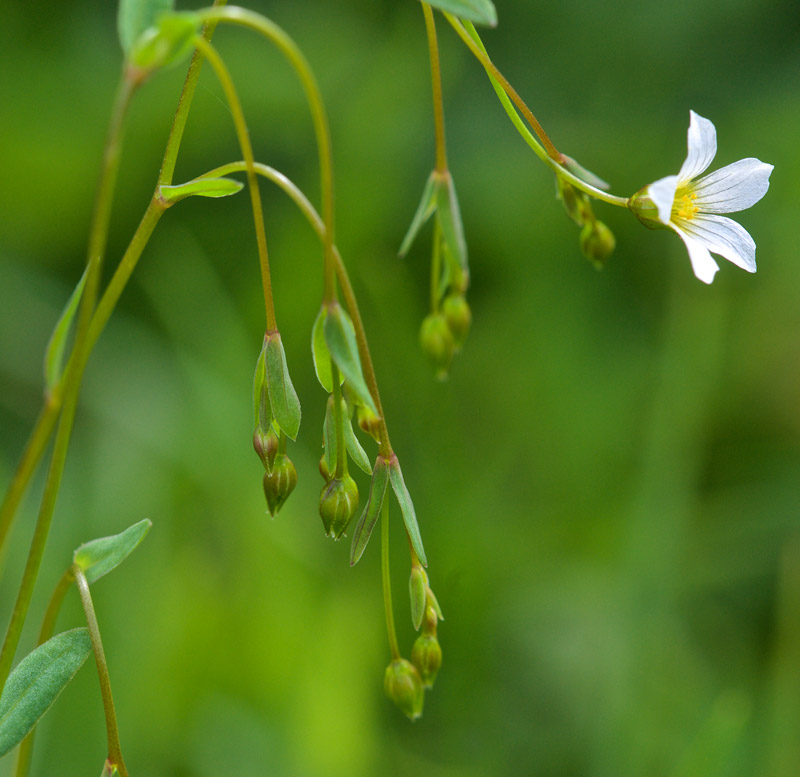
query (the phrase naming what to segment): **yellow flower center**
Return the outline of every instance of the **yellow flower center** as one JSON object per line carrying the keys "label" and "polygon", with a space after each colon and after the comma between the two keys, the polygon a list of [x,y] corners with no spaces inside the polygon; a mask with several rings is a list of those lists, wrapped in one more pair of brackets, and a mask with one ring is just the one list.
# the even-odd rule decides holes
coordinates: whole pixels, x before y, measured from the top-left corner
{"label": "yellow flower center", "polygon": [[697,197],[696,193],[691,192],[682,195],[680,197],[676,195],[673,207],[673,214],[677,219],[686,220],[692,220],[698,210],[698,205],[694,204]]}

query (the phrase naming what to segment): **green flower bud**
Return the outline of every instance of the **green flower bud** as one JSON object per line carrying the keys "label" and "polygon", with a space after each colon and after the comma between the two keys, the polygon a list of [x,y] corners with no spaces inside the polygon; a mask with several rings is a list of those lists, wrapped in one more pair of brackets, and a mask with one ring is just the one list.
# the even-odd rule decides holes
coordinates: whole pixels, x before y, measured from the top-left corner
{"label": "green flower bud", "polygon": [[357,485],[349,475],[344,475],[342,479],[334,477],[323,487],[320,499],[320,511],[326,535],[337,540],[343,536],[357,509],[359,500]]}
{"label": "green flower bud", "polygon": [[660,220],[657,207],[649,195],[649,186],[645,187],[629,198],[628,207],[642,224],[651,229],[665,228],[666,225]]}
{"label": "green flower bud", "polygon": [[456,351],[460,350],[465,340],[470,328],[472,316],[469,306],[462,294],[451,293],[444,300],[442,304],[442,310],[448,326],[453,337]]}
{"label": "green flower bud", "polygon": [[421,716],[424,702],[424,688],[417,668],[406,659],[399,658],[393,660],[387,668],[385,673],[384,684],[387,696],[413,721]]}
{"label": "green flower bud", "polygon": [[425,688],[432,688],[442,662],[442,650],[435,635],[421,634],[416,640],[412,648],[411,660],[418,671]]}
{"label": "green flower bud", "polygon": [[422,567],[416,565],[412,567],[409,582],[409,589],[411,608],[412,623],[416,631],[419,630],[425,612],[428,584],[427,576]]}
{"label": "green flower bud", "polygon": [[441,313],[428,315],[423,321],[420,332],[420,341],[421,347],[426,356],[437,370],[437,377],[443,380],[446,376],[455,351],[455,341],[446,319]]}
{"label": "green flower bud", "polygon": [[370,408],[361,404],[357,404],[357,418],[359,427],[366,433],[373,437],[378,442],[380,442],[380,417],[373,412]]}
{"label": "green flower bud", "polygon": [[585,224],[581,230],[580,237],[581,250],[585,257],[591,261],[596,267],[601,268],[605,263],[615,248],[615,239],[613,234],[607,226],[601,221],[593,221]]}
{"label": "green flower bud", "polygon": [[253,446],[255,451],[258,455],[267,471],[270,471],[274,466],[275,459],[278,449],[278,437],[271,425],[265,434],[263,430],[260,426],[256,427],[253,437]]}
{"label": "green flower bud", "polygon": [[590,202],[586,194],[579,190],[559,176],[556,176],[557,197],[562,201],[567,214],[578,226],[582,226],[586,221],[592,217],[592,210]]}
{"label": "green flower bud", "polygon": [[276,454],[272,469],[266,472],[263,479],[263,485],[269,512],[272,517],[277,514],[294,489],[297,483],[297,474],[295,466],[286,454]]}

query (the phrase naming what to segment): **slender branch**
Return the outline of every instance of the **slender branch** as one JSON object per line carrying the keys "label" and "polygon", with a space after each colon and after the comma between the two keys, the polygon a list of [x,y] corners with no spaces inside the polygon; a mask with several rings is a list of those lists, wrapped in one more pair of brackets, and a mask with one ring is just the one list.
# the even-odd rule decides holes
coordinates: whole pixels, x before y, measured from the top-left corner
{"label": "slender branch", "polygon": [[[366,382],[378,411],[380,428],[380,452],[388,459],[393,453],[379,393],[376,375],[363,323],[357,301],[345,265],[335,244],[332,249],[337,277],[341,287],[345,304],[354,326],[358,348]],[[278,185],[296,204],[317,234],[320,240],[324,240],[325,230],[324,223],[308,199],[290,179],[278,171],[262,163],[255,163],[255,169],[257,173]],[[202,177],[216,177],[247,170],[243,160],[221,166],[206,173]]]}
{"label": "slender branch", "polygon": [[308,101],[317,140],[321,181],[322,213],[325,230],[323,242],[325,259],[324,270],[324,299],[329,302],[335,299],[333,246],[335,242],[333,170],[330,131],[324,104],[314,74],[300,49],[286,32],[264,16],[240,7],[231,6],[226,8],[210,9],[198,12],[202,19],[215,19],[248,27],[260,33],[279,48],[299,77]]}
{"label": "slender branch", "polygon": [[108,761],[117,768],[122,777],[128,777],[127,771],[121,751],[116,715],[106,660],[98,624],[87,580],[83,571],[78,564],[74,564],[72,570],[80,595],[86,618],[95,658],[103,703],[107,730],[108,750]]}
{"label": "slender branch", "polygon": [[427,36],[430,59],[433,98],[436,145],[436,172],[443,173],[447,171],[447,163],[441,74],[438,45],[434,16],[430,5],[422,1],[422,8],[425,18]]}
{"label": "slender branch", "polygon": [[393,660],[401,657],[396,634],[394,620],[391,587],[389,556],[389,501],[387,497],[383,503],[382,509],[381,532],[381,545],[382,549],[381,556],[381,564],[384,606],[385,610],[388,639]]}

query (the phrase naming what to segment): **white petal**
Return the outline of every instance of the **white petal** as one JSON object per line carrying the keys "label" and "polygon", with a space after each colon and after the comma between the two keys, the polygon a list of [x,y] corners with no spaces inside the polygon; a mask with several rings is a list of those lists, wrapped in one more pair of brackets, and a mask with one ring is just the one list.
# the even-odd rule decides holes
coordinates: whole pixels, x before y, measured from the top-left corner
{"label": "white petal", "polygon": [[687,248],[694,273],[697,278],[705,283],[710,284],[719,268],[717,264],[710,254],[708,250],[702,242],[694,238],[673,225],[672,227],[676,233],[680,236]]}
{"label": "white petal", "polygon": [[693,111],[690,111],[690,125],[687,135],[688,154],[678,174],[679,184],[684,184],[698,176],[708,168],[716,153],[717,147],[715,126],[711,121],[700,116]]}
{"label": "white petal", "polygon": [[692,186],[693,191],[698,195],[696,203],[701,211],[712,213],[726,213],[739,211],[751,207],[765,195],[769,187],[769,177],[774,167],[754,158],[748,158],[733,163],[706,176]]}
{"label": "white petal", "polygon": [[731,219],[720,216],[698,214],[692,221],[681,221],[679,227],[689,237],[703,244],[709,250],[722,256],[736,265],[749,272],[756,272],[756,266],[755,255],[756,245],[749,233],[739,224]]}
{"label": "white petal", "polygon": [[648,187],[648,193],[658,210],[659,219],[666,225],[670,223],[672,211],[678,180],[678,176],[668,176],[655,182]]}

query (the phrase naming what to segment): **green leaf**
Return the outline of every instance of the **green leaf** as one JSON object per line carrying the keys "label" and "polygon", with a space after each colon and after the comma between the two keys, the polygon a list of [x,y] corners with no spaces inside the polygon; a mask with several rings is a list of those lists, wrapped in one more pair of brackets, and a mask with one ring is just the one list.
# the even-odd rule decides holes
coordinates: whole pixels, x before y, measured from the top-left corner
{"label": "green leaf", "polygon": [[337,458],[337,438],[335,426],[334,399],[332,395],[328,399],[326,406],[326,412],[323,429],[323,435],[325,462],[328,470],[332,477],[335,470]]}
{"label": "green leaf", "polygon": [[387,462],[383,456],[379,455],[376,460],[372,475],[369,497],[355,529],[351,546],[350,561],[351,566],[355,565],[360,559],[363,554],[375,525],[381,512],[386,495],[388,480]]}
{"label": "green leaf", "polygon": [[177,185],[162,185],[159,189],[160,196],[169,206],[189,196],[199,196],[213,198],[219,198],[228,196],[238,193],[245,185],[241,182],[232,178],[220,177],[218,178],[201,178]]}
{"label": "green leaf", "polygon": [[437,210],[444,243],[450,257],[454,260],[468,278],[468,271],[467,249],[459,207],[452,176],[447,172],[437,190]]}
{"label": "green leaf", "polygon": [[363,376],[355,333],[352,322],[347,314],[337,302],[328,305],[327,315],[324,322],[324,334],[326,343],[333,359],[345,379],[356,396],[377,415],[377,410]]}
{"label": "green leaf", "polygon": [[346,405],[343,400],[344,424],[344,430],[346,449],[351,459],[361,470],[367,474],[372,472],[368,455],[364,450],[354,432],[351,419],[345,409]]}
{"label": "green leaf", "polygon": [[438,177],[436,171],[433,171],[426,182],[420,202],[411,224],[404,238],[398,254],[400,257],[404,257],[407,253],[422,226],[427,222],[430,217],[436,210],[437,199]]}
{"label": "green leaf", "polygon": [[8,753],[28,734],[77,672],[92,650],[91,641],[87,628],[81,627],[56,635],[38,647],[22,660],[10,675],[0,700],[0,757]]}
{"label": "green leaf", "polygon": [[152,526],[152,522],[147,518],[131,526],[124,531],[116,535],[96,539],[83,544],[73,552],[73,560],[84,572],[87,582],[91,584],[118,566],[139,544]]}
{"label": "green leaf", "polygon": [[409,538],[414,549],[421,563],[427,567],[427,561],[420,534],[413,503],[404,481],[398,460],[395,456],[389,466],[389,479],[393,490],[398,501]]}
{"label": "green leaf", "polygon": [[319,382],[325,391],[331,394],[333,390],[331,363],[331,355],[325,340],[324,326],[327,315],[327,308],[323,305],[316,318],[312,330],[312,357],[316,374]]}
{"label": "green leaf", "polygon": [[194,40],[201,22],[198,16],[190,12],[161,14],[155,26],[148,27],[135,41],[127,55],[129,64],[147,73],[151,72],[159,68],[166,68],[177,64],[191,52],[194,46]]}
{"label": "green leaf", "polygon": [[118,32],[123,51],[127,58],[134,44],[143,32],[154,25],[159,14],[173,10],[174,6],[174,0],[120,0],[118,10],[118,16],[117,20]]}
{"label": "green leaf", "polygon": [[44,365],[45,384],[48,391],[53,390],[60,381],[63,373],[63,356],[67,338],[83,292],[87,276],[86,269],[72,293],[53,331],[46,349]]}
{"label": "green leaf", "polygon": [[272,420],[272,414],[266,384],[265,352],[266,350],[266,336],[258,358],[254,376],[253,391],[254,428],[260,428],[265,434]]}
{"label": "green leaf", "polygon": [[497,15],[496,10],[491,0],[425,0],[433,7],[443,11],[451,13],[461,18],[466,19],[478,24],[493,27],[497,26]]}
{"label": "green leaf", "polygon": [[289,374],[284,350],[280,334],[276,331],[266,335],[265,367],[269,398],[273,416],[276,422],[286,435],[295,440],[298,434],[301,418],[301,409],[299,399],[293,385]]}
{"label": "green leaf", "polygon": [[562,163],[565,168],[582,180],[594,187],[603,190],[609,190],[611,185],[581,165],[575,160],[562,153]]}
{"label": "green leaf", "polygon": [[427,576],[424,570],[417,565],[413,565],[411,572],[409,582],[410,605],[412,622],[415,630],[419,630],[424,616],[426,603],[428,585]]}

